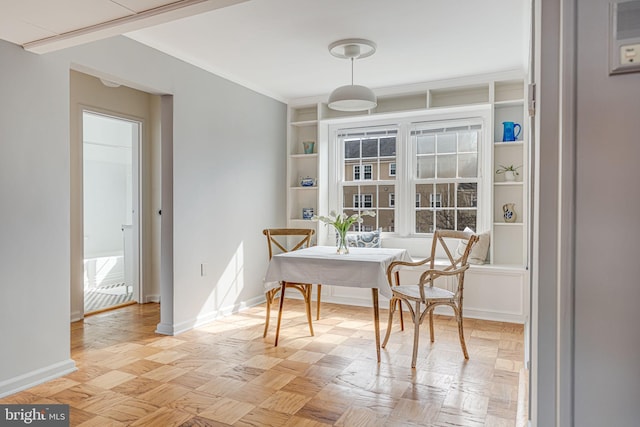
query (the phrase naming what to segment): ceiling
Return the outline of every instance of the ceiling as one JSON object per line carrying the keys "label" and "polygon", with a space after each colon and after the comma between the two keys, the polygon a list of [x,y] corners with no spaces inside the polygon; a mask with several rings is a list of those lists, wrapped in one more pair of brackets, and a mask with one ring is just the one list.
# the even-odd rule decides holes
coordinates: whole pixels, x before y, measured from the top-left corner
{"label": "ceiling", "polygon": [[331,56],[327,48],[330,43],[342,38],[367,38],[378,44],[374,56],[355,61],[354,83],[365,85],[381,93],[386,88],[509,70],[527,70],[530,14],[528,0],[284,0],[57,0],[20,0],[2,6],[3,12],[0,18],[0,38],[24,46],[27,50],[43,53],[110,36],[121,34],[252,89],[285,102],[307,97],[326,96],[336,87],[350,83],[350,61]]}

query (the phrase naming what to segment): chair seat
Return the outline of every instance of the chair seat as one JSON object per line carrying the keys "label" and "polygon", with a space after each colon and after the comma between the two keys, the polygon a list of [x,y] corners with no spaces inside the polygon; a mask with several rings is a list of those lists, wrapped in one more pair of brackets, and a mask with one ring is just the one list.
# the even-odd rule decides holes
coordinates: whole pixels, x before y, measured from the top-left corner
{"label": "chair seat", "polygon": [[[400,285],[392,288],[392,292],[397,295],[405,297],[414,300],[420,301],[421,299],[419,285]],[[455,294],[448,290],[436,287],[425,286],[424,289],[425,299],[449,299],[453,298]]]}

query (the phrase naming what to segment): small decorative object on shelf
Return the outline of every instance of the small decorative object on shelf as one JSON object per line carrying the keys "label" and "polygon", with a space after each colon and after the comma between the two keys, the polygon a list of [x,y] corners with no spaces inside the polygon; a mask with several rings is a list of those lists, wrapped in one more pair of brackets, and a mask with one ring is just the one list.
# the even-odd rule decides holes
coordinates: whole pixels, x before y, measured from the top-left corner
{"label": "small decorative object on shelf", "polygon": [[313,154],[314,150],[315,141],[304,141],[302,142],[304,154]]}
{"label": "small decorative object on shelf", "polygon": [[363,212],[360,214],[354,214],[350,216],[343,213],[338,215],[335,211],[331,211],[328,217],[326,216],[315,216],[311,219],[315,221],[320,221],[333,226],[336,230],[338,237],[337,254],[348,254],[349,251],[346,240],[346,236],[347,232],[354,223],[363,223],[363,216],[368,216],[375,217],[376,213],[368,210]]}
{"label": "small decorative object on shelf", "polygon": [[505,121],[503,124],[503,142],[511,142],[516,141],[520,134],[521,130],[521,125],[517,123],[509,121]]}
{"label": "small decorative object on shelf", "polygon": [[300,186],[305,187],[313,187],[315,184],[315,179],[310,177],[304,177],[300,179]]}
{"label": "small decorative object on shelf", "polygon": [[519,174],[517,170],[522,167],[521,166],[517,166],[511,165],[506,166],[500,165],[500,168],[496,170],[496,174],[503,174],[504,172],[505,177],[505,181],[511,182],[515,181],[515,177],[520,175]]}
{"label": "small decorative object on shelf", "polygon": [[302,218],[305,220],[311,220],[314,216],[314,208],[302,208]]}
{"label": "small decorative object on shelf", "polygon": [[505,222],[509,223],[513,223],[516,221],[517,215],[514,209],[515,205],[514,203],[506,203],[503,207],[503,215]]}

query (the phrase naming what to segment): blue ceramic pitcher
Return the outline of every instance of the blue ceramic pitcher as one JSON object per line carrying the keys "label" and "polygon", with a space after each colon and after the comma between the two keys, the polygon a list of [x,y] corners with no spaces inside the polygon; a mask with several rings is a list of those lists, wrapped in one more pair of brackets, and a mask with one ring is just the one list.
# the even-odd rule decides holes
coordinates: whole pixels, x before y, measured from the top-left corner
{"label": "blue ceramic pitcher", "polygon": [[505,142],[512,141],[516,141],[521,131],[521,125],[510,121],[505,121],[507,122],[503,122],[503,141]]}

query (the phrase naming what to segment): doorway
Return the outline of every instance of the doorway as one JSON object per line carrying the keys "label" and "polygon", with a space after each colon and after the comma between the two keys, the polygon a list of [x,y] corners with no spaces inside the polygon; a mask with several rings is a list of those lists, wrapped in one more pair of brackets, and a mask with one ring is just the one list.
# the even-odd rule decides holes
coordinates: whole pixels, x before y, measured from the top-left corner
{"label": "doorway", "polygon": [[139,229],[139,193],[139,151],[143,122],[85,109],[82,112],[83,216],[84,242],[83,265],[84,315],[141,301],[139,279],[140,250]]}

